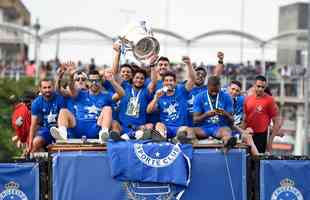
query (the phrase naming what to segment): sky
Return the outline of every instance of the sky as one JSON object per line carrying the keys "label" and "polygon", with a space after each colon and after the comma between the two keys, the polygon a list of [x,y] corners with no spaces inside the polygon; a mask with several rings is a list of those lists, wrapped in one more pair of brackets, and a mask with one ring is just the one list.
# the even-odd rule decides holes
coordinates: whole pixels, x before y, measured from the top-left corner
{"label": "sky", "polygon": [[[279,7],[288,4],[298,2],[309,2],[307,1],[285,0],[194,0],[190,1],[186,0],[115,0],[111,1],[103,0],[21,0],[30,11],[33,23],[38,17],[42,28],[41,33],[48,30],[58,27],[76,25],[89,27],[100,30],[108,35],[115,37],[123,30],[126,25],[138,18],[145,18],[151,23],[152,27],[166,29],[177,33],[188,39],[209,31],[221,29],[228,29],[241,30],[253,34],[262,39],[268,39],[278,34],[278,13]],[[216,52],[220,50],[225,53],[225,60],[238,63],[241,59],[240,38],[232,36],[216,36],[201,40],[190,49],[186,49],[184,44],[173,38],[160,35],[154,35],[160,40],[161,46],[161,50],[160,54],[167,56],[174,61],[180,61],[182,56],[188,54],[195,62],[216,63]],[[112,61],[112,52],[111,43],[97,36],[87,33],[66,33],[60,35],[59,57],[64,61],[71,60],[75,61],[80,60],[84,62],[89,62],[90,58],[94,57],[97,63],[104,64],[102,63],[110,64]],[[44,60],[54,58],[56,54],[56,36],[42,43],[40,51],[40,58]],[[243,61],[258,59],[262,59],[261,50],[252,42],[244,40]],[[276,60],[276,50],[275,46],[271,46],[266,50],[265,57],[268,60]],[[33,58],[33,45],[30,45],[30,58]],[[244,6],[243,25],[242,24],[242,1]]]}

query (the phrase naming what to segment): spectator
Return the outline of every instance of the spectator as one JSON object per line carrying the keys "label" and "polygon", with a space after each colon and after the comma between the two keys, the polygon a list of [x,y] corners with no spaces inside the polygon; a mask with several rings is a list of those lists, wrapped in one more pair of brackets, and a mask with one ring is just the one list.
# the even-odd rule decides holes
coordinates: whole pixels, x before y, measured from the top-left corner
{"label": "spectator", "polygon": [[26,64],[26,73],[25,71],[26,76],[30,77],[34,77],[35,75],[35,69],[36,71],[35,62],[34,61],[30,61],[30,63],[28,64]]}
{"label": "spectator", "polygon": [[95,59],[93,58],[91,58],[91,62],[89,66],[89,70],[88,68],[89,72],[96,70],[97,67],[95,63]]}
{"label": "spectator", "polygon": [[267,85],[265,76],[260,75],[256,77],[254,88],[254,93],[251,95],[246,97],[244,104],[244,112],[245,116],[244,123],[244,128],[251,128],[253,133],[253,139],[255,144],[257,148],[260,153],[265,153],[266,150],[271,151],[271,147],[272,141],[269,141],[268,146],[267,145],[268,137],[267,139],[268,133],[268,128],[271,121],[272,120],[274,124],[273,128],[270,139],[271,138],[278,134],[281,125],[279,119],[278,114],[278,108],[272,96],[267,95],[264,91]]}
{"label": "spectator", "polygon": [[287,65],[284,65],[281,69],[281,76],[286,79],[290,78],[292,74],[291,69],[292,68]]}

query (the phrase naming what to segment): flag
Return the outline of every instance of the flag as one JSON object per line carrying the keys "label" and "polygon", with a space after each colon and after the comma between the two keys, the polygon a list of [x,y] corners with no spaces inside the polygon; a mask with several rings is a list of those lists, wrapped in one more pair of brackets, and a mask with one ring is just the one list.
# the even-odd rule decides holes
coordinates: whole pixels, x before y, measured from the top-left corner
{"label": "flag", "polygon": [[11,199],[12,200],[39,200],[39,163],[0,163],[0,199],[3,200]]}
{"label": "flag", "polygon": [[128,141],[122,142],[108,142],[108,154],[110,162],[112,178],[122,181],[135,181],[144,182],[165,183],[169,183],[187,187],[190,181],[190,176],[192,152],[193,152],[192,145],[188,144],[172,144],[167,142],[155,143],[148,141]]}

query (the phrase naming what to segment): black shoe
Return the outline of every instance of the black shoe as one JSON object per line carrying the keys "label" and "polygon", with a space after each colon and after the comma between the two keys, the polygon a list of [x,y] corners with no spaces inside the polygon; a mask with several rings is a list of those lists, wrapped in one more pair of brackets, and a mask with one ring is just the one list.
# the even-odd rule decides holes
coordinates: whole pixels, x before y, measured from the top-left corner
{"label": "black shoe", "polygon": [[120,133],[115,131],[111,131],[109,134],[109,138],[113,140],[114,141],[125,141],[122,137],[121,139],[121,134]]}
{"label": "black shoe", "polygon": [[228,151],[234,147],[237,143],[237,138],[235,137],[231,137],[224,146],[224,152],[225,154],[229,152]]}
{"label": "black shoe", "polygon": [[143,136],[139,139],[142,140],[148,140],[152,139],[152,136],[151,129],[144,129],[143,132]]}
{"label": "black shoe", "polygon": [[182,144],[187,144],[191,143],[191,138],[188,137],[188,135],[187,131],[179,131],[177,134],[176,139]]}
{"label": "black shoe", "polygon": [[181,131],[180,130],[177,134],[176,138],[179,143],[184,144],[193,144],[195,143],[195,139],[196,139],[195,135],[190,133],[185,130]]}
{"label": "black shoe", "polygon": [[157,142],[162,142],[166,141],[166,138],[161,135],[160,132],[154,129],[151,129],[151,137],[152,141]]}

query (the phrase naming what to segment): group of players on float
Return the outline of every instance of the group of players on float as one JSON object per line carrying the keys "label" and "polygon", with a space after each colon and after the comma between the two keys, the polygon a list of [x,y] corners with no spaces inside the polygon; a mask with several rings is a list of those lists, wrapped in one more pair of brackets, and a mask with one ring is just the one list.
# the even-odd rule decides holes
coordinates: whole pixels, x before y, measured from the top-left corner
{"label": "group of players on float", "polygon": [[[253,130],[250,128],[242,129],[244,97],[241,93],[241,83],[233,80],[224,90],[221,86],[220,76],[224,68],[223,61],[224,55],[220,51],[217,56],[219,60],[212,74],[208,75],[206,82],[207,70],[201,66],[193,69],[190,57],[183,57],[182,60],[185,64],[187,73],[186,81],[177,84],[176,73],[170,70],[169,58],[152,56],[148,68],[149,72],[134,65],[124,64],[119,66],[120,54],[119,45],[113,45],[114,52],[113,65],[111,69],[106,69],[102,74],[95,70],[91,71],[87,74],[81,71],[74,71],[73,63],[67,63],[65,71],[59,71],[58,80],[41,79],[39,86],[40,95],[33,100],[31,107],[31,120],[30,133],[27,152],[35,152],[57,140],[65,140],[69,138],[97,138],[101,141],[106,141],[109,137],[115,140],[144,139],[146,133],[153,134],[164,140],[168,138],[176,138],[180,141],[188,141],[192,142],[196,139],[204,139],[212,137],[222,140],[226,147],[235,145],[237,136],[251,148],[251,153],[257,155],[258,151],[252,139]],[[71,73],[72,81],[66,86],[60,83],[65,73]]]}

